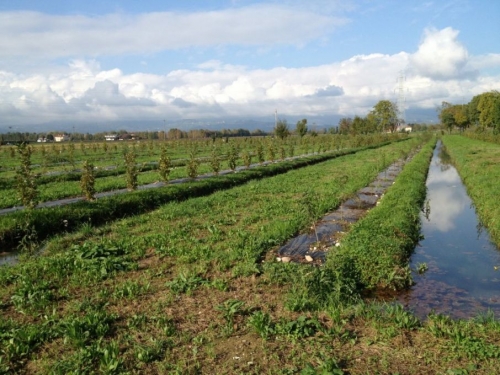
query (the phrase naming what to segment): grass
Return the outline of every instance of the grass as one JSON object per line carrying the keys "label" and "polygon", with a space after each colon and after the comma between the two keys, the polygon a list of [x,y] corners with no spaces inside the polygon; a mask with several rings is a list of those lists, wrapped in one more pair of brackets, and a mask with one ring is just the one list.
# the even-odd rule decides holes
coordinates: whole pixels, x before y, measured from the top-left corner
{"label": "grass", "polygon": [[[470,321],[455,321],[437,315],[421,323],[399,305],[370,303],[355,298],[360,289],[353,289],[351,300],[314,301],[313,286],[329,296],[333,288],[343,298],[348,287],[358,287],[329,273],[304,265],[276,262],[274,250],[283,241],[310,226],[310,215],[320,216],[368,182],[386,165],[417,145],[417,140],[393,144],[327,161],[204,196],[162,205],[157,210],[60,236],[49,241],[43,255],[0,270],[0,373],[44,373],[215,374],[337,374],[398,373],[402,374],[495,373],[499,361],[500,324],[494,317],[486,315]],[[27,284],[48,295],[34,304],[29,303]],[[309,213],[302,200],[307,191],[315,201],[313,213]],[[28,301],[18,310],[11,298],[16,294]],[[387,193],[380,207],[387,205]]]}
{"label": "grass", "polygon": [[443,142],[452,160],[460,175],[469,195],[473,201],[480,220],[486,226],[493,241],[500,247],[500,208],[498,204],[498,192],[497,181],[500,181],[500,145],[497,143],[492,143],[479,140],[474,140],[457,135],[443,137]]}

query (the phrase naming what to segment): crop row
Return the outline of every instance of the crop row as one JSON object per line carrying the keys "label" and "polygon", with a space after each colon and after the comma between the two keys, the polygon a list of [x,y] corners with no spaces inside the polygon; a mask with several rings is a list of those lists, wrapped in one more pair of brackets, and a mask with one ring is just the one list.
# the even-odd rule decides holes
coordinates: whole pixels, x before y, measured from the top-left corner
{"label": "crop row", "polygon": [[[372,138],[372,136],[344,136],[327,134],[315,137],[307,136],[303,138],[295,137],[289,137],[283,141],[273,138],[256,137],[207,140],[181,140],[126,142],[99,143],[63,144],[53,144],[49,146],[35,144],[31,146],[33,150],[33,163],[35,172],[41,174],[60,171],[69,172],[82,165],[85,160],[100,168],[120,165],[123,161],[123,155],[131,148],[135,149],[137,156],[137,161],[142,164],[158,160],[164,146],[167,150],[168,156],[173,160],[186,160],[193,151],[200,158],[208,158],[215,148],[221,155],[227,154],[230,148],[234,146],[241,152],[248,151],[253,153],[259,144],[280,143],[289,153],[291,146],[297,154],[306,154],[324,149],[335,149],[338,145],[361,146],[364,139]],[[0,151],[0,178],[5,179],[14,177],[14,171],[18,165],[16,146],[1,146]],[[360,144],[353,145],[353,141]]]}

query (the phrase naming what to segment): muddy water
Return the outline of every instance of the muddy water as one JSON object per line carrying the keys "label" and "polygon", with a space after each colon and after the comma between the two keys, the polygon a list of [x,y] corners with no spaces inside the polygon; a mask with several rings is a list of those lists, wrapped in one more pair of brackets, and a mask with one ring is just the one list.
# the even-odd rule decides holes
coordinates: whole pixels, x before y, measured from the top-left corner
{"label": "muddy water", "polygon": [[[429,171],[427,182],[427,197],[428,201],[426,213],[421,214],[423,240],[420,243],[411,259],[411,267],[414,272],[415,285],[409,290],[398,297],[399,301],[415,312],[416,316],[424,317],[431,312],[442,313],[455,318],[466,318],[476,316],[478,312],[485,312],[489,309],[493,311],[496,317],[500,317],[500,250],[490,241],[487,231],[482,228],[477,218],[474,207],[456,170],[449,162],[449,157],[440,141],[434,152]],[[421,275],[415,271],[424,262],[429,269]]]}

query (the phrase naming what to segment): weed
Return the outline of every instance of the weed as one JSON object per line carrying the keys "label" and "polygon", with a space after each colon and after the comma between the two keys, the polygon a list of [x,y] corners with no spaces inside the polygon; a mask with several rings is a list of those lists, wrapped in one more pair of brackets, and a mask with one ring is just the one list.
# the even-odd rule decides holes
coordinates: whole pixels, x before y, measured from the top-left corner
{"label": "weed", "polygon": [[278,334],[284,335],[295,340],[298,339],[315,335],[319,331],[323,328],[320,323],[316,318],[311,318],[304,316],[299,316],[296,320],[288,321],[283,320],[276,324],[276,330]]}
{"label": "weed", "polygon": [[163,359],[166,350],[169,345],[169,341],[163,340],[158,340],[152,337],[149,344],[145,345],[137,345],[135,351],[135,356],[140,362],[149,363]]}
{"label": "weed", "polygon": [[272,319],[270,315],[261,311],[257,311],[251,315],[248,320],[248,324],[253,328],[260,337],[266,340],[271,336],[275,334],[275,325],[272,321]]}
{"label": "weed", "polygon": [[100,356],[99,363],[99,369],[103,374],[107,374],[111,375],[120,373],[123,366],[123,360],[120,355],[119,350],[118,343],[114,340],[110,342],[103,345],[99,347]]}
{"label": "weed", "polygon": [[180,273],[175,279],[165,284],[176,294],[186,293],[189,294],[201,285],[206,283],[208,281],[197,275],[189,275],[184,273]]}
{"label": "weed", "polygon": [[234,324],[234,319],[236,315],[242,315],[245,311],[243,308],[246,302],[235,299],[229,299],[222,304],[217,306],[217,310],[221,311],[227,323],[228,327],[232,327]]}
{"label": "weed", "polygon": [[329,358],[324,360],[320,359],[317,360],[319,366],[315,367],[311,364],[307,364],[305,368],[300,372],[300,375],[342,375],[346,373],[342,369],[337,361],[333,358]]}
{"label": "weed", "polygon": [[416,266],[417,272],[420,274],[424,274],[428,269],[428,267],[426,263],[418,263]]}

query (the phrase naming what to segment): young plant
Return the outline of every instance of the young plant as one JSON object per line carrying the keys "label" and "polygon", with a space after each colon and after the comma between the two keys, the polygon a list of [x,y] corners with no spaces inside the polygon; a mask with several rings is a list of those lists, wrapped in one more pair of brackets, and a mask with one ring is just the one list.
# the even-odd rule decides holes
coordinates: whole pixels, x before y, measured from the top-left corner
{"label": "young plant", "polygon": [[245,150],[242,154],[243,163],[247,169],[251,167],[250,166],[252,161],[252,157],[251,153],[247,150]]}
{"label": "young plant", "polygon": [[81,178],[80,182],[80,186],[83,194],[87,200],[91,201],[95,201],[95,180],[94,165],[90,163],[86,160],[83,165],[83,169]]}
{"label": "young plant", "polygon": [[162,144],[159,165],[159,173],[161,178],[164,183],[168,182],[169,176],[171,169],[171,161],[167,153],[166,147]]}
{"label": "young plant", "polygon": [[257,159],[259,163],[259,164],[263,164],[264,160],[265,162],[264,153],[264,149],[262,143],[263,142],[259,142],[257,146],[256,155],[257,153]]}
{"label": "young plant", "polygon": [[214,144],[212,148],[210,161],[210,165],[212,170],[215,175],[218,175],[220,171],[221,167],[220,157],[218,149],[216,145]]}
{"label": "young plant", "polygon": [[20,200],[26,209],[34,209],[38,202],[38,194],[36,177],[31,168],[31,162],[32,148],[23,143],[16,148],[21,158],[21,163],[16,172],[17,188],[19,200]]}
{"label": "young plant", "polygon": [[228,159],[228,167],[234,172],[236,168],[238,156],[238,151],[235,146],[234,143],[231,143],[229,150]]}
{"label": "young plant", "polygon": [[134,149],[126,151],[125,157],[126,171],[126,175],[127,189],[130,191],[136,190],[138,185],[137,176],[138,178],[138,172],[136,164],[136,153]]}
{"label": "young plant", "polygon": [[197,150],[195,145],[193,145],[190,151],[189,159],[187,167],[188,175],[189,178],[194,179],[196,178],[198,174],[199,160],[196,158]]}

